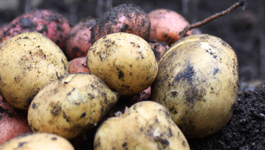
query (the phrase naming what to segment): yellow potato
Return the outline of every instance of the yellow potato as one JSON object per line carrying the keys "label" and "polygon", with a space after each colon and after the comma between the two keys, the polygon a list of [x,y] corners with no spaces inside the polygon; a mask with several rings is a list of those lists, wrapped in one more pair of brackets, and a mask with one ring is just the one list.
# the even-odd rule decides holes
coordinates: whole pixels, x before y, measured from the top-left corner
{"label": "yellow potato", "polygon": [[114,149],[139,150],[189,150],[190,148],[188,143],[185,137],[181,131],[173,121],[168,111],[165,107],[158,103],[150,101],[142,101],[144,102],[139,102],[130,107],[131,108],[120,117],[114,117],[110,118],[101,124],[95,135],[94,146],[94,150],[112,150]]}
{"label": "yellow potato", "polygon": [[149,45],[145,40],[138,36],[133,34],[125,33],[112,33],[101,38],[94,43],[90,48],[87,54],[87,64],[90,72],[96,75],[102,79],[112,90],[119,92],[121,96],[128,95],[133,95],[138,93],[142,91],[152,84],[157,74],[158,68],[156,60],[154,53]]}
{"label": "yellow potato", "polygon": [[77,74],[69,74],[64,76],[58,80],[53,81],[42,89],[33,99],[28,111],[28,122],[33,132],[43,132],[54,133],[68,139],[71,139],[79,135],[84,131],[90,129],[95,126],[98,122],[115,104],[118,100],[119,94],[110,90],[103,81],[94,75],[90,74],[81,73]]}
{"label": "yellow potato", "polygon": [[15,36],[5,42],[0,50],[0,92],[5,99],[9,103],[16,108],[20,109],[27,110],[29,105],[31,101],[38,91],[42,88],[47,84],[56,79],[60,76],[64,74],[69,72],[69,66],[68,61],[66,57],[58,46],[49,39],[43,35],[39,33],[33,32],[27,32]]}
{"label": "yellow potato", "polygon": [[31,134],[28,134],[22,135],[12,139],[9,141],[0,146],[0,149],[3,150],[74,150],[74,148],[69,141],[62,137],[54,134],[46,133],[35,133]]}
{"label": "yellow potato", "polygon": [[224,127],[231,117],[233,112],[234,104],[237,98],[238,84],[238,64],[237,57],[233,49],[225,42],[220,38],[205,34],[199,35],[192,35],[182,39],[174,44],[162,57],[158,64],[159,68],[158,74],[156,79],[152,85],[151,99],[164,105],[170,112],[174,121],[180,128],[187,138],[198,138],[207,136],[215,133]]}

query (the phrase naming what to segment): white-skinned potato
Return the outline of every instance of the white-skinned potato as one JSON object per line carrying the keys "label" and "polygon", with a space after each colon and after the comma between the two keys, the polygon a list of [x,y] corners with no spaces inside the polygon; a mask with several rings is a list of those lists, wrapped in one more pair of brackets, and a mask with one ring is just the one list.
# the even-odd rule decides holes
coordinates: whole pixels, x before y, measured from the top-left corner
{"label": "white-skinned potato", "polygon": [[7,41],[0,50],[0,92],[7,102],[16,108],[20,109],[27,110],[28,107],[32,99],[36,94],[39,90],[47,84],[56,79],[60,76],[64,74],[69,72],[69,65],[68,61],[66,57],[59,47],[53,42],[42,34],[34,32],[25,32],[27,33],[22,33],[13,37]]}
{"label": "white-skinned potato", "polygon": [[220,38],[205,34],[199,35],[192,35],[182,39],[177,42],[164,54],[159,62],[159,71],[156,79],[152,85],[151,99],[164,105],[169,110],[172,117],[175,122],[183,132],[187,138],[201,138],[215,133],[224,127],[231,117],[233,112],[233,106],[237,98],[238,84],[238,66],[237,57],[233,49],[225,42]]}
{"label": "white-skinned potato", "polygon": [[64,138],[55,134],[45,133],[30,133],[32,134],[27,134],[19,136],[8,141],[2,145],[0,147],[1,150],[74,150],[74,148],[70,142]]}
{"label": "white-skinned potato", "polygon": [[94,149],[97,150],[127,149],[128,150],[176,150],[174,149],[183,150],[190,150],[189,145],[185,137],[181,131],[177,126],[172,120],[170,115],[168,111],[165,107],[158,103],[150,101],[146,101],[142,102],[139,102],[130,107],[128,111],[124,113],[121,117],[112,117],[102,123],[96,133],[94,143]]}
{"label": "white-skinned potato", "polygon": [[43,132],[54,133],[68,139],[71,139],[79,135],[83,132],[95,126],[98,122],[115,104],[118,100],[119,94],[116,92],[111,91],[103,81],[95,75],[86,73],[79,73],[77,74],[66,74],[61,78],[52,82],[43,88],[33,99],[28,111],[28,122],[33,132]]}
{"label": "white-skinned potato", "polygon": [[121,96],[128,95],[133,95],[138,93],[142,91],[152,84],[155,78],[157,73],[157,64],[155,56],[149,44],[145,40],[138,36],[133,34],[120,32],[118,33],[113,33],[105,36],[96,41],[90,48],[87,54],[87,65],[90,72],[96,75],[102,79],[112,90],[119,92]]}

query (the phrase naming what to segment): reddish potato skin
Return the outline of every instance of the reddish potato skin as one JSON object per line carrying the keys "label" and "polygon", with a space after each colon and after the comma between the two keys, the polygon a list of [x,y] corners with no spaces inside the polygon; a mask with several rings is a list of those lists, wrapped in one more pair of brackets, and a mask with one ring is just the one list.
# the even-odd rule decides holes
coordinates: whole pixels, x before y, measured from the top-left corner
{"label": "reddish potato skin", "polygon": [[[150,39],[154,39],[158,41],[156,42],[166,42],[169,46],[174,43],[179,39],[180,35],[179,35],[182,30],[187,26],[189,25],[189,23],[186,19],[176,12],[171,10],[165,9],[157,9],[148,13],[148,16],[151,22],[151,32]],[[190,31],[186,34],[191,35],[192,35],[192,31]]]}
{"label": "reddish potato skin", "polygon": [[28,124],[27,119],[27,115],[25,114],[20,114],[16,112],[15,111],[13,107],[10,104],[3,100],[2,96],[0,95],[0,135],[0,145],[9,140],[20,135],[21,134],[31,132],[31,130]]}
{"label": "reddish potato skin", "polygon": [[3,40],[8,39],[20,33],[31,31],[37,32],[41,33],[46,36],[54,42],[62,49],[64,48],[66,35],[67,35],[71,28],[71,27],[68,21],[61,15],[52,11],[48,10],[34,10],[30,12],[17,17],[11,23],[4,27],[1,35],[0,36],[0,42]]}
{"label": "reddish potato skin", "polygon": [[80,58],[76,58],[70,61],[69,64],[69,73],[89,73],[89,72],[86,61],[86,57],[78,57]]}
{"label": "reddish potato skin", "polygon": [[122,4],[115,7],[114,7],[108,11],[101,17],[97,20],[96,24],[92,27],[91,32],[91,42],[92,44],[100,38],[108,34],[119,32],[123,32],[130,33],[137,35],[141,37],[147,41],[149,41],[151,29],[151,23],[146,13],[140,7],[136,7],[131,5]]}
{"label": "reddish potato skin", "polygon": [[78,57],[82,57],[87,55],[87,51],[88,51],[91,45],[91,40],[90,42],[91,36],[91,29],[93,25],[94,25],[96,21],[94,19],[90,19],[82,22],[80,22],[72,28],[71,29],[67,36],[66,40],[65,53],[69,61],[70,60],[71,60]]}
{"label": "reddish potato skin", "polygon": [[157,62],[160,60],[164,53],[168,50],[169,46],[164,42],[159,42],[161,43],[157,42],[149,42],[149,44],[151,47],[155,55]]}

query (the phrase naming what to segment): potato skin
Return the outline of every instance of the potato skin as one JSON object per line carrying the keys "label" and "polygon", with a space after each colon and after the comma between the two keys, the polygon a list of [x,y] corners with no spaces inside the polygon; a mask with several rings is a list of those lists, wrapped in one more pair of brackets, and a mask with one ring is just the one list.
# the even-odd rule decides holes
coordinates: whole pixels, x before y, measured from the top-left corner
{"label": "potato skin", "polygon": [[175,149],[184,150],[190,150],[189,145],[184,135],[172,120],[170,115],[167,109],[163,106],[155,102],[150,101],[146,101],[137,103],[130,107],[131,108],[120,117],[114,117],[110,118],[101,124],[95,135],[94,146],[94,150],[103,150],[122,149],[133,150],[137,149],[142,150],[142,149],[163,150],[171,150]]}
{"label": "potato skin", "polygon": [[0,145],[0,149],[3,150],[74,150],[74,148],[69,141],[68,141],[62,137],[54,134],[46,133],[32,133],[30,134],[26,134],[22,135],[10,140],[2,145]]}
{"label": "potato skin", "polygon": [[13,37],[6,42],[0,50],[0,92],[7,102],[16,108],[20,109],[27,110],[28,107],[32,99],[36,94],[39,90],[47,84],[56,79],[60,76],[64,74],[69,72],[69,65],[68,61],[66,57],[58,46],[53,42],[42,34],[34,32],[25,32],[27,33],[22,33]]}
{"label": "potato skin", "polygon": [[14,109],[10,104],[3,100],[2,96],[0,95],[0,135],[0,145],[7,141],[24,133],[31,132],[31,130],[29,126],[27,121],[27,117],[26,113],[22,112],[18,112],[14,110]]}
{"label": "potato skin", "polygon": [[153,52],[151,48],[147,42],[140,37],[136,35],[128,33],[124,33],[113,33],[105,36],[98,40],[93,44],[88,52],[87,57],[87,62],[88,68],[90,72],[96,75],[104,81],[111,89],[120,93],[120,95],[125,96],[134,95],[142,91],[152,84],[155,78],[157,73],[157,63]]}
{"label": "potato skin", "polygon": [[91,45],[91,31],[90,31],[92,27],[95,23],[96,21],[93,19],[89,19],[80,22],[72,28],[71,29],[67,36],[66,41],[65,53],[69,61],[75,58],[87,56],[87,52],[89,49]]}
{"label": "potato skin", "polygon": [[108,34],[120,32],[132,33],[141,37],[147,41],[149,41],[150,34],[151,28],[151,24],[149,19],[147,15],[144,10],[143,10],[139,7],[134,6],[130,5],[122,4],[115,7],[114,7],[108,11],[101,17],[97,20],[96,24],[92,27],[91,32],[91,43],[93,44],[99,39],[104,36]]}
{"label": "potato skin", "polygon": [[205,34],[199,35],[192,35],[182,39],[177,42],[165,53],[159,62],[159,71],[156,79],[152,85],[151,99],[164,105],[170,112],[174,121],[180,128],[187,138],[201,138],[215,133],[225,126],[231,117],[233,110],[233,106],[237,98],[238,84],[238,66],[237,57],[233,49],[224,41],[217,37]]}
{"label": "potato skin", "polygon": [[9,39],[14,36],[21,33],[32,31],[41,33],[46,36],[59,46],[62,49],[64,49],[65,43],[65,39],[68,32],[69,32],[71,27],[68,21],[68,20],[58,13],[54,12],[50,10],[34,10],[30,12],[17,17],[9,24],[3,28],[3,34],[0,34],[0,42],[4,39]]}
{"label": "potato skin", "polygon": [[89,73],[89,72],[86,61],[86,57],[78,57],[80,58],[76,58],[70,61],[69,64],[69,73]]}
{"label": "potato skin", "polygon": [[119,98],[119,94],[110,90],[103,81],[96,76],[91,74],[80,73],[78,74],[67,74],[58,80],[53,81],[42,89],[34,98],[29,108],[28,113],[28,122],[33,132],[43,132],[54,133],[59,135],[67,139],[71,139],[79,135],[86,130],[90,129],[96,125],[99,121],[115,104]]}
{"label": "potato skin", "polygon": [[[150,20],[151,24],[151,30],[150,39],[154,39],[158,41],[156,42],[166,42],[169,46],[174,43],[179,39],[180,35],[179,35],[182,30],[187,26],[189,25],[189,22],[182,16],[176,12],[172,10],[166,9],[157,9],[148,13],[148,16]],[[192,31],[190,31],[186,34],[191,35],[192,33]]]}

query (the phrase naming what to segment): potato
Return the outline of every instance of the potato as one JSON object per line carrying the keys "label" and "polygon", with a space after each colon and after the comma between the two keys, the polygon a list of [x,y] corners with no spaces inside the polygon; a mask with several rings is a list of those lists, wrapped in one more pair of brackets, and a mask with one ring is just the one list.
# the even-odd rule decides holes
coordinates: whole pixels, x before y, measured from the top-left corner
{"label": "potato", "polygon": [[43,132],[54,133],[59,135],[67,139],[71,139],[79,135],[86,130],[90,129],[96,125],[99,121],[115,104],[118,100],[119,94],[110,90],[103,81],[96,76],[91,74],[80,73],[78,74],[68,74],[59,79],[52,82],[43,88],[33,99],[28,111],[28,122],[33,132]]}
{"label": "potato", "polygon": [[199,35],[192,35],[182,39],[177,42],[164,54],[158,64],[159,68],[157,77],[151,87],[151,99],[164,105],[170,112],[174,121],[184,133],[187,138],[201,138],[215,133],[224,127],[231,117],[234,108],[234,104],[237,98],[238,84],[238,64],[237,57],[233,49],[223,40],[217,37],[205,34]]}
{"label": "potato", "polygon": [[72,28],[71,29],[67,36],[66,41],[65,53],[69,61],[75,58],[82,57],[86,56],[89,49],[91,45],[91,40],[90,42],[91,36],[91,31],[90,31],[92,27],[95,23],[96,21],[93,19],[87,19],[85,20],[80,22]]}
{"label": "potato", "polygon": [[80,58],[76,58],[70,61],[69,64],[69,73],[89,73],[89,72],[86,61],[86,57],[78,57]]}
{"label": "potato", "polygon": [[104,36],[108,34],[119,32],[123,32],[130,33],[137,35],[141,37],[147,41],[149,41],[150,34],[151,28],[150,30],[151,24],[146,12],[139,7],[123,4],[115,7],[114,7],[108,11],[101,17],[97,20],[96,24],[92,27],[91,32],[91,43],[93,44],[99,39]]}
{"label": "potato", "polygon": [[6,42],[0,50],[0,92],[5,99],[9,103],[16,108],[20,109],[27,110],[28,107],[31,101],[38,91],[47,84],[56,79],[60,76],[64,74],[69,72],[69,66],[68,61],[66,57],[58,46],[53,43],[50,39],[39,33],[33,32],[25,32],[27,33],[22,33],[13,37]]}
{"label": "potato", "polygon": [[87,63],[89,71],[94,74],[101,78],[112,90],[119,92],[121,96],[129,95],[133,95],[138,93],[142,91],[152,84],[157,74],[158,69],[156,59],[154,54],[150,46],[145,40],[138,36],[133,34],[120,32],[121,33],[113,33],[100,38],[97,42],[93,44],[87,54]]}
{"label": "potato", "polygon": [[112,117],[102,123],[96,133],[94,143],[94,150],[110,150],[115,149],[138,150],[165,150],[163,149],[171,150],[176,149],[180,150],[189,149],[189,145],[184,135],[177,126],[172,120],[170,115],[167,109],[163,106],[155,102],[150,101],[146,101],[137,103],[130,107],[131,108],[120,117]]}
{"label": "potato", "polygon": [[[189,25],[189,22],[182,16],[176,12],[172,10],[166,9],[157,9],[148,13],[148,17],[150,18],[151,26],[151,30],[150,39],[154,39],[158,41],[156,42],[166,42],[169,46],[174,43],[179,39],[180,35],[179,35],[182,30],[187,26]],[[192,31],[190,31],[186,34],[191,35],[192,33]]]}
{"label": "potato", "polygon": [[62,137],[54,134],[46,133],[34,133],[32,134],[28,134],[22,135],[11,140],[7,142],[2,145],[0,145],[0,149],[3,150],[74,150],[74,148],[69,141]]}
{"label": "potato", "polygon": [[37,10],[37,9],[30,12],[17,17],[9,24],[3,28],[3,34],[0,34],[0,42],[1,44],[1,39],[9,39],[14,36],[21,33],[32,31],[41,33],[46,36],[59,46],[62,50],[64,48],[65,44],[65,39],[67,34],[70,30],[71,27],[67,19],[62,16],[61,14],[54,12],[50,10]]}
{"label": "potato", "polygon": [[2,96],[0,95],[0,135],[0,145],[9,140],[23,133],[31,132],[31,130],[29,126],[27,121],[27,117],[26,113],[19,112],[15,111],[13,107],[10,104],[3,100]]}
{"label": "potato", "polygon": [[151,47],[155,55],[157,62],[160,60],[163,55],[169,48],[169,47],[166,43],[162,42],[149,42],[149,44]]}

